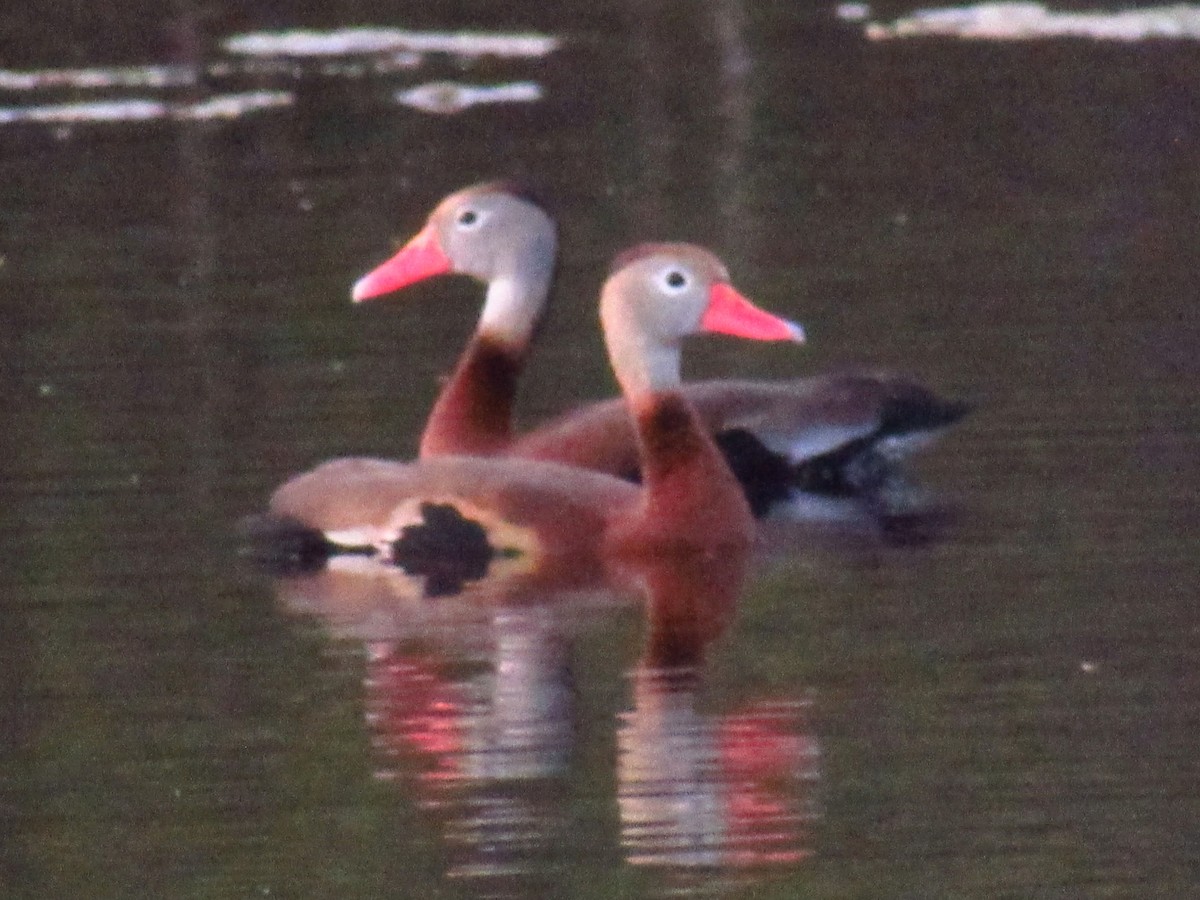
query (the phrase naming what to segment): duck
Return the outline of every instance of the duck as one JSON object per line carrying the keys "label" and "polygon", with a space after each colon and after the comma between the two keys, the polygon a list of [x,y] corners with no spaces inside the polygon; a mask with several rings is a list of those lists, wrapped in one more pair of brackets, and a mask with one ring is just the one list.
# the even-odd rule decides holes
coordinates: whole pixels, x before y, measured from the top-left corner
{"label": "duck", "polygon": [[506,455],[424,455],[411,463],[371,458],[343,458],[327,462],[284,483],[271,497],[267,514],[252,528],[260,540],[273,535],[296,564],[317,569],[337,557],[365,557],[426,576],[431,593],[454,593],[501,570],[539,572],[554,566],[588,568],[589,561],[752,545],[756,531],[750,504],[720,450],[681,387],[682,338],[700,332],[722,333],[755,340],[804,342],[800,325],[760,309],[732,286],[726,266],[709,251],[688,243],[640,244],[617,256],[600,294],[600,318],[608,356],[621,391],[636,447],[641,483],[565,463]]}
{"label": "duck", "polygon": [[[358,280],[351,289],[354,303],[375,299],[437,275],[462,273],[487,285],[479,323],[432,408],[419,443],[420,459],[446,454],[507,455],[569,464],[636,481],[640,477],[635,433],[621,398],[589,403],[567,411],[519,436],[513,429],[513,410],[520,376],[548,302],[559,248],[556,223],[534,192],[513,180],[492,180],[457,190],[436,205],[419,231],[399,251]],[[715,379],[687,383],[681,388],[738,478],[757,517],[785,507],[797,494],[875,500],[907,484],[899,464],[969,413],[969,403],[944,399],[913,379],[888,373],[851,371],[783,380]]]}

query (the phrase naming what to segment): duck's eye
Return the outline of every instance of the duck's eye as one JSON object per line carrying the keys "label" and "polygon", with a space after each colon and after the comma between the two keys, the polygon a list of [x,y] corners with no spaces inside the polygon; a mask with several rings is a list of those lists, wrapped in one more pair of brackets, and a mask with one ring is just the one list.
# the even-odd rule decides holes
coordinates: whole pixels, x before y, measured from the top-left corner
{"label": "duck's eye", "polygon": [[688,284],[688,278],[684,273],[678,270],[670,270],[663,276],[663,282],[666,287],[673,292],[678,292],[685,288]]}
{"label": "duck's eye", "polygon": [[481,218],[478,212],[472,209],[468,209],[461,212],[457,218],[457,224],[464,228],[472,228],[480,224]]}

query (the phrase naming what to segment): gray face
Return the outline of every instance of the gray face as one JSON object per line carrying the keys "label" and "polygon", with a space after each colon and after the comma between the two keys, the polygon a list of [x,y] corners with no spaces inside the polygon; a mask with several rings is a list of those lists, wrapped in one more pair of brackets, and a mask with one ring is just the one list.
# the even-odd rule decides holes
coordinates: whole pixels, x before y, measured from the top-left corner
{"label": "gray face", "polygon": [[654,342],[669,345],[676,343],[684,336],[698,331],[715,282],[728,280],[727,272],[716,257],[701,248],[685,244],[649,245],[619,268],[610,279],[611,291],[606,291],[605,305],[622,307],[620,312],[613,308],[610,312],[636,325],[639,332]]}
{"label": "gray face", "polygon": [[546,213],[532,203],[504,192],[477,191],[469,189],[452,195],[442,202],[432,215],[440,243],[456,272],[487,281],[500,277],[519,275],[522,268],[539,271],[552,266],[556,249],[554,224]]}

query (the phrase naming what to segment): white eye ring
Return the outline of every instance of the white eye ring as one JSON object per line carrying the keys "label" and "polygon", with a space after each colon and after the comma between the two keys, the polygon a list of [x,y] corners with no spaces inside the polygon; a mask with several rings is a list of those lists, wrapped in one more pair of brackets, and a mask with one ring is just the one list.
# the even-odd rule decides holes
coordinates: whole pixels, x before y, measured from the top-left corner
{"label": "white eye ring", "polygon": [[480,227],[486,219],[487,214],[484,212],[472,207],[468,207],[458,212],[455,218],[455,226],[461,230],[474,230]]}
{"label": "white eye ring", "polygon": [[667,293],[674,294],[679,294],[686,290],[691,284],[691,278],[683,271],[677,267],[671,267],[661,274],[659,279],[660,283]]}

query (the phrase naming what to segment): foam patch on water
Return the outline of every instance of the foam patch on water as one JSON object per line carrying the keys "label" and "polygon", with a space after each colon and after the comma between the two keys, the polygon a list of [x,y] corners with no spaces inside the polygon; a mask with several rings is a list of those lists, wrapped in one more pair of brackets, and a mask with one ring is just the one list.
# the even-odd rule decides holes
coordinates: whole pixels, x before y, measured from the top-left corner
{"label": "foam patch on water", "polygon": [[1118,11],[1054,12],[1039,2],[997,2],[954,7],[923,9],[889,24],[870,22],[865,25],[866,36],[873,40],[880,40],[928,36],[952,37],[975,40],[1012,41],[1070,37],[1129,42],[1157,39],[1200,40],[1200,5],[1184,4]]}
{"label": "foam patch on water", "polygon": [[[326,31],[257,32],[231,36],[223,41],[225,57],[195,65],[156,65],[0,71],[0,91],[19,93],[86,90],[104,94],[164,91],[168,96],[108,96],[91,101],[18,106],[0,107],[0,124],[33,123],[133,122],[160,119],[185,120],[231,119],[262,110],[290,106],[295,102],[292,90],[259,90],[247,93],[225,92],[197,102],[171,98],[169,92],[202,84],[233,89],[270,80],[286,88],[308,78],[356,80],[388,76],[418,68],[430,54],[452,55],[466,65],[483,56],[539,59],[559,48],[561,42],[552,36],[530,33],[443,32],[364,27]],[[484,104],[532,102],[542,99],[543,89],[534,81],[489,85],[436,82],[391,92],[394,102],[426,113],[447,114]]]}
{"label": "foam patch on water", "polygon": [[164,119],[183,120],[216,120],[237,118],[252,112],[291,105],[295,100],[290,92],[263,91],[239,94],[219,95],[194,103],[169,102],[143,98],[133,98],[103,101],[0,108],[0,124],[22,123],[69,124],[105,122],[132,122]]}
{"label": "foam patch on water", "polygon": [[257,56],[309,57],[343,55],[364,55],[404,51],[421,54],[441,53],[470,58],[482,56],[537,58],[545,56],[557,49],[561,43],[555,37],[537,34],[468,32],[428,32],[389,28],[369,28],[363,27],[324,32],[303,30],[251,33],[232,36],[223,42],[224,49],[229,53]]}
{"label": "foam patch on water", "polygon": [[429,83],[397,92],[392,97],[397,103],[434,114],[454,114],[478,105],[504,103],[522,103],[535,102],[543,98],[544,91],[538,83],[526,81],[491,85],[475,85],[446,81]]}
{"label": "foam patch on water", "polygon": [[259,91],[238,94],[218,95],[199,102],[188,104],[172,104],[171,115],[176,118],[195,120],[230,119],[238,118],[248,113],[290,106],[294,101],[293,93],[285,91]]}
{"label": "foam patch on water", "polygon": [[196,71],[190,66],[148,65],[146,66],[73,69],[49,69],[24,71],[0,70],[0,90],[21,91],[60,88],[103,89],[114,88],[165,88],[190,86],[196,83]]}
{"label": "foam patch on water", "polygon": [[421,65],[423,58],[419,53],[401,52],[369,57],[360,57],[323,59],[318,57],[302,60],[297,58],[277,57],[246,57],[209,63],[204,70],[213,78],[254,77],[272,77],[299,78],[307,74],[352,79],[381,75],[387,75],[414,69]]}
{"label": "foam patch on water", "polygon": [[858,22],[867,20],[870,15],[870,5],[865,3],[850,2],[837,5],[835,12],[837,16],[844,21]]}
{"label": "foam patch on water", "polygon": [[402,52],[366,59],[320,61],[308,67],[290,59],[255,58],[215,61],[201,67],[166,65],[27,70],[0,70],[0,91],[27,92],[62,89],[104,90],[128,88],[167,89],[196,86],[205,77],[213,79],[278,77],[295,79],[311,72],[324,76],[350,79],[408,71],[419,66],[422,60],[421,54]]}

